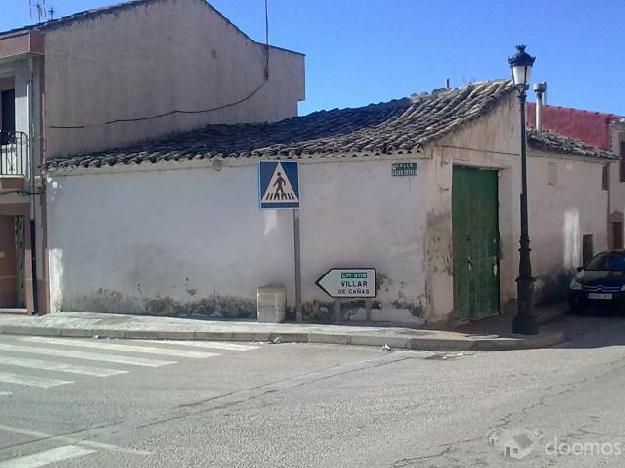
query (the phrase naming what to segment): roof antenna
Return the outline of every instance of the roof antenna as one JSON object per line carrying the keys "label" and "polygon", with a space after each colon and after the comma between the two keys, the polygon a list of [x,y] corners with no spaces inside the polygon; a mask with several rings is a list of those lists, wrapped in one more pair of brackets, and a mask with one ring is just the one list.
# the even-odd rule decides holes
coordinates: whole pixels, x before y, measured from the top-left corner
{"label": "roof antenna", "polygon": [[35,15],[37,18],[37,22],[40,23],[47,19],[48,12],[46,9],[46,4],[45,0],[38,0],[33,3],[33,0],[29,0],[30,16],[32,19]]}
{"label": "roof antenna", "polygon": [[54,7],[55,6],[53,6],[49,8],[48,12],[48,16],[49,20],[53,20],[55,19],[55,15],[56,11]]}

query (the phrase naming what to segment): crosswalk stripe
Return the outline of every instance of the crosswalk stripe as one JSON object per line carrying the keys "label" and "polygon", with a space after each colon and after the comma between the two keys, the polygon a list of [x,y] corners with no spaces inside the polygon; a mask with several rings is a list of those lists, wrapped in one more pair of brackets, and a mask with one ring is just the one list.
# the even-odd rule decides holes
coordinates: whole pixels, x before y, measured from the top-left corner
{"label": "crosswalk stripe", "polygon": [[11,356],[4,356],[0,355],[0,364],[12,366],[62,372],[101,377],[107,377],[127,373],[129,371],[116,369],[93,367],[89,367],[51,361],[23,358]]}
{"label": "crosswalk stripe", "polygon": [[52,387],[74,383],[71,381],[67,381],[52,379],[46,379],[38,377],[16,374],[12,373],[0,372],[0,382],[21,385],[43,388],[46,389]]}
{"label": "crosswalk stripe", "polygon": [[78,438],[64,435],[56,436],[43,432],[8,426],[0,425],[0,431],[25,435],[34,437],[38,439],[45,439],[49,441],[56,441],[64,443],[75,444],[83,446],[86,446],[97,449],[130,454],[137,455],[150,455],[151,453],[147,451],[132,449],[86,439],[77,434]]}
{"label": "crosswalk stripe", "polygon": [[72,339],[61,339],[37,337],[30,337],[23,340],[25,341],[56,345],[60,345],[74,347],[80,347],[96,349],[103,349],[115,351],[157,354],[162,354],[181,357],[192,358],[206,358],[218,356],[218,353],[213,353],[194,351],[180,350],[142,346],[138,346],[119,344],[108,342],[98,342],[84,341]]}
{"label": "crosswalk stripe", "polygon": [[30,455],[20,457],[5,461],[0,463],[0,468],[36,468],[70,459],[87,455],[97,451],[94,450],[72,445],[69,445],[60,447],[40,452]]}
{"label": "crosswalk stripe", "polygon": [[23,346],[7,344],[0,344],[0,351],[29,353],[42,354],[50,356],[56,356],[98,361],[110,362],[147,367],[160,367],[176,363],[176,361],[167,361],[104,353],[100,353],[69,350],[64,350],[49,348],[27,346]]}
{"label": "crosswalk stripe", "polygon": [[257,346],[245,345],[232,343],[218,342],[189,341],[165,340],[167,341],[149,340],[138,340],[142,342],[156,344],[158,343],[168,345],[184,346],[200,348],[213,349],[232,351],[248,351],[258,349],[260,348]]}

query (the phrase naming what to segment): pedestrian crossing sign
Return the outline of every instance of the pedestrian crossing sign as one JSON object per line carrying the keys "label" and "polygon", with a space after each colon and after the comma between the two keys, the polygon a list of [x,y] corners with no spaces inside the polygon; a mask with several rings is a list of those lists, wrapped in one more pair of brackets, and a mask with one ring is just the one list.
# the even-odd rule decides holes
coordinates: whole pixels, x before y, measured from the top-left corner
{"label": "pedestrian crossing sign", "polygon": [[259,195],[259,202],[260,208],[267,209],[290,209],[299,208],[298,166],[297,161],[260,161],[258,169]]}

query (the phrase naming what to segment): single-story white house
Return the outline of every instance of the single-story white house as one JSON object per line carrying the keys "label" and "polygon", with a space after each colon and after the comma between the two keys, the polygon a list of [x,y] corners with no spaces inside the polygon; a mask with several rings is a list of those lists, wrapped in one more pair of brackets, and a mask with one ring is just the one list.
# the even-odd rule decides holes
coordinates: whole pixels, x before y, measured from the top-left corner
{"label": "single-story white house", "polygon": [[[509,81],[496,79],[359,108],[325,111],[266,124],[210,125],[196,130],[109,151],[66,156],[48,161],[46,179],[50,302],[53,311],[97,311],[195,316],[251,317],[256,313],[256,288],[269,285],[286,285],[289,308],[294,305],[293,219],[290,210],[262,210],[258,205],[257,169],[260,160],[297,160],[299,169],[302,298],[305,319],[332,320],[332,300],[314,282],[333,267],[369,267],[377,269],[378,288],[369,319],[404,324],[462,322],[500,313],[515,304],[518,257],[520,172],[520,119],[516,93]],[[584,248],[598,251],[606,247],[607,192],[602,187],[603,166],[612,162],[612,154],[550,132],[529,132],[529,211],[532,258],[539,299],[558,295],[565,277],[582,262]],[[363,301],[342,304],[342,320],[365,318]],[[409,164],[410,171],[398,170],[398,163]]]}

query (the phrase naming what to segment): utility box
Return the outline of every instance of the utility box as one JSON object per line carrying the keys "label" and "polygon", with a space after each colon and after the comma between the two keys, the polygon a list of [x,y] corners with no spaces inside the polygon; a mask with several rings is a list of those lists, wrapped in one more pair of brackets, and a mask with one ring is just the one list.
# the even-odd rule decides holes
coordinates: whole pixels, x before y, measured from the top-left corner
{"label": "utility box", "polygon": [[286,294],[286,287],[280,286],[268,286],[266,287],[261,287],[257,289],[257,321],[264,323],[279,323],[284,321],[286,313],[286,303],[287,299]]}

